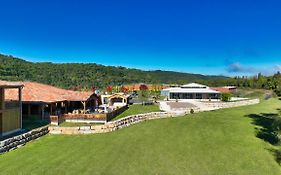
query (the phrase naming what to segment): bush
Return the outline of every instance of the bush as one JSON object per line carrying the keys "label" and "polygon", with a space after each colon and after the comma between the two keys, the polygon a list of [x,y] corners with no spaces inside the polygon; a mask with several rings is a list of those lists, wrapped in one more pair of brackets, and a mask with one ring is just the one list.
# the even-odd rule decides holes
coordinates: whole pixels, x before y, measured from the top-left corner
{"label": "bush", "polygon": [[280,97],[281,95],[281,87],[278,88],[274,91],[276,95]]}
{"label": "bush", "polygon": [[190,114],[193,114],[194,113],[194,109],[191,109],[190,112]]}
{"label": "bush", "polygon": [[223,93],[221,97],[222,101],[226,102],[230,101],[230,100],[232,96],[232,94],[228,93]]}

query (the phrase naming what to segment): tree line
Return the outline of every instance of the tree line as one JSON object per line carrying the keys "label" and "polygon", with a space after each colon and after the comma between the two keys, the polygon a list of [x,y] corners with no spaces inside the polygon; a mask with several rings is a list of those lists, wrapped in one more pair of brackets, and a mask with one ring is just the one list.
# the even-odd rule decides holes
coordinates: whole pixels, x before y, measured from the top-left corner
{"label": "tree line", "polygon": [[274,90],[276,94],[281,95],[281,76],[279,72],[271,76],[266,76],[259,73],[258,75],[250,77],[244,76],[236,77],[214,76],[208,76],[204,75],[167,71],[155,70],[157,71],[145,71],[137,69],[131,69],[123,67],[105,66],[93,63],[81,64],[83,63],[68,63],[58,64],[47,62],[38,63],[30,62],[12,56],[0,55],[0,80],[17,81],[33,81],[68,89],[84,90],[98,89],[106,90],[108,86],[121,86],[125,84],[141,83],[154,84],[184,84],[192,82],[196,82],[210,86],[220,86],[231,85],[243,88],[248,88],[267,89]]}
{"label": "tree line", "polygon": [[68,89],[75,88],[86,88],[90,89],[93,85],[97,88],[104,88],[110,85],[113,86],[120,86],[126,84],[140,83],[157,84],[185,83],[197,80],[205,80],[222,79],[227,78],[222,76],[208,76],[197,74],[193,74],[159,70],[155,71],[145,71],[137,69],[131,69],[123,67],[105,66],[93,63],[81,64],[83,63],[68,63],[58,64],[47,62],[35,63],[26,61],[12,56],[0,55],[0,80],[21,81],[33,81]]}

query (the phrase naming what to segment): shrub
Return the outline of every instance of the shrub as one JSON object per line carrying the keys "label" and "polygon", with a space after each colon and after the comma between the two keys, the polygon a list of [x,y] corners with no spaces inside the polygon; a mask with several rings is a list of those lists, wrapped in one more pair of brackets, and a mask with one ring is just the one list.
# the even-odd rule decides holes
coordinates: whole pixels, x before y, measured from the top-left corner
{"label": "shrub", "polygon": [[275,90],[275,94],[280,97],[281,95],[281,87],[280,87]]}
{"label": "shrub", "polygon": [[193,114],[194,113],[194,109],[190,109],[190,114]]}
{"label": "shrub", "polygon": [[149,91],[147,90],[141,90],[142,91],[139,91],[138,95],[138,99],[143,103],[141,104],[146,105],[146,103],[150,103],[149,96],[150,98]]}
{"label": "shrub", "polygon": [[223,93],[221,97],[222,101],[226,102],[230,101],[230,99],[232,95],[229,93]]}
{"label": "shrub", "polygon": [[144,84],[141,84],[139,87],[139,88],[141,91],[145,91],[148,90],[148,86]]}

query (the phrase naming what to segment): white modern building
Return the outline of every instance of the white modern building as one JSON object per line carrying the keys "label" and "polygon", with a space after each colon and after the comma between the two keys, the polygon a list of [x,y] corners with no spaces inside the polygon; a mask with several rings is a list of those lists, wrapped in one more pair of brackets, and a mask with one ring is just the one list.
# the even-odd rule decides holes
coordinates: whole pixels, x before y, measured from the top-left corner
{"label": "white modern building", "polygon": [[166,96],[168,100],[172,100],[191,99],[220,99],[221,97],[221,93],[218,91],[212,89],[205,85],[195,83],[191,83],[189,84],[183,85],[179,87],[175,87],[163,89],[161,92],[162,97],[163,96]]}

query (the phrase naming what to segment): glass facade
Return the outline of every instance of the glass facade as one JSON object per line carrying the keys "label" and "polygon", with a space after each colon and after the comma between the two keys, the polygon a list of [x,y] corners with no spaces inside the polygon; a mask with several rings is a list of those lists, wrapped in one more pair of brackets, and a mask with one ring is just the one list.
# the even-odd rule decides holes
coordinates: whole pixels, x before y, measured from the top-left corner
{"label": "glass facade", "polygon": [[220,95],[215,93],[170,93],[170,99],[210,99],[208,98],[215,99],[219,99],[220,97]]}
{"label": "glass facade", "polygon": [[196,93],[196,97],[195,95],[196,99],[202,99],[203,95],[200,93]]}

